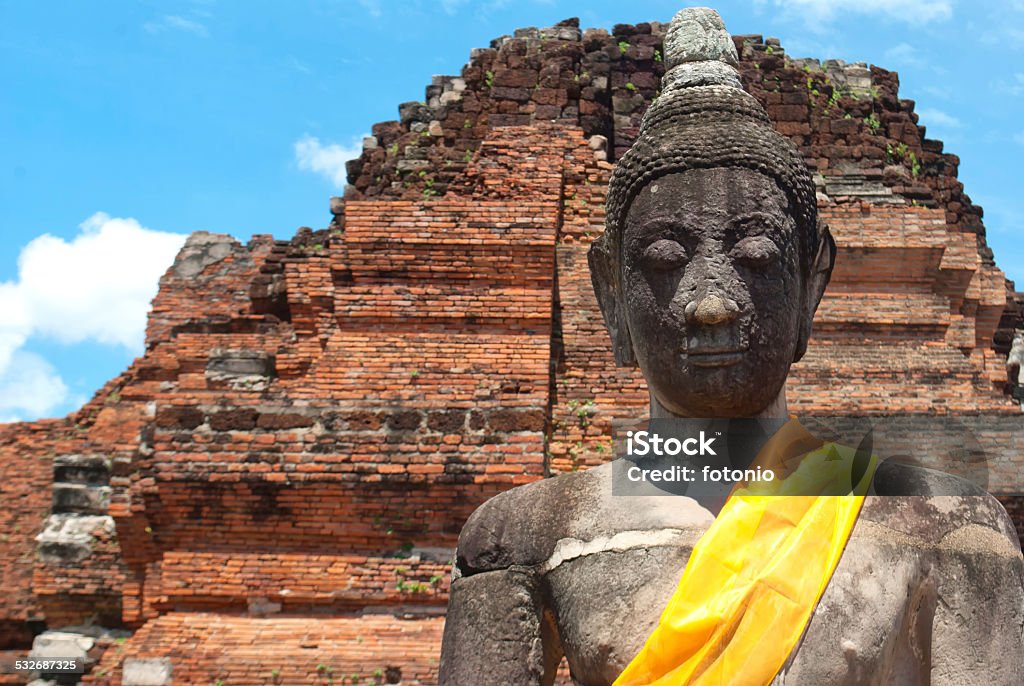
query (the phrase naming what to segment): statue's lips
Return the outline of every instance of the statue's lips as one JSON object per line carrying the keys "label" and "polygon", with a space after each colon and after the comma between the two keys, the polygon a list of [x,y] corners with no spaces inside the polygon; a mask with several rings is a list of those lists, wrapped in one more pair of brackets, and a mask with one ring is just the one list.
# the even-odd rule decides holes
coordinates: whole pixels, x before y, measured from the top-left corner
{"label": "statue's lips", "polygon": [[745,347],[741,348],[690,348],[684,354],[691,365],[702,367],[716,367],[729,366],[737,363],[741,361],[748,348]]}

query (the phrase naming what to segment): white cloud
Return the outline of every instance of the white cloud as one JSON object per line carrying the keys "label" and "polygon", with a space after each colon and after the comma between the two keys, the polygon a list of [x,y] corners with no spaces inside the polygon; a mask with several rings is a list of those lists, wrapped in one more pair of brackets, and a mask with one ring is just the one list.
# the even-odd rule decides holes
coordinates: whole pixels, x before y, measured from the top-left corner
{"label": "white cloud", "polygon": [[66,400],[68,388],[50,363],[36,353],[20,350],[15,350],[4,373],[0,374],[0,423],[44,416]]}
{"label": "white cloud", "polygon": [[952,91],[949,87],[930,85],[923,87],[923,91],[938,98],[946,100],[951,99]]}
{"label": "white cloud", "polygon": [[359,0],[359,4],[364,8],[370,16],[376,18],[381,16],[382,12],[379,0]]}
{"label": "white cloud", "polygon": [[208,37],[208,28],[202,23],[176,15],[164,15],[159,20],[145,23],[143,27],[147,32],[156,34],[164,31],[171,30],[187,32],[200,37]]}
{"label": "white cloud", "polygon": [[1009,82],[1001,80],[995,82],[993,86],[997,92],[1013,96],[1024,94],[1024,72],[1014,73],[1013,78]]}
{"label": "white cloud", "polygon": [[901,43],[889,49],[884,53],[886,59],[897,65],[918,66],[922,66],[926,63],[920,56],[915,48],[907,43]]}
{"label": "white cloud", "polygon": [[171,264],[187,236],[147,229],[131,218],[114,218],[99,212],[80,224],[81,232],[70,241],[47,234],[38,236],[22,249],[18,259],[18,280],[0,283],[0,364],[0,416],[30,418],[43,414],[66,400],[67,387],[46,360],[22,348],[34,337],[47,338],[67,345],[89,341],[122,347],[131,351],[142,352],[147,312],[161,276]]}
{"label": "white cloud", "polygon": [[959,119],[940,110],[929,108],[924,108],[916,110],[919,117],[919,123],[926,126],[931,126],[937,128],[958,128],[962,127],[962,123]]}
{"label": "white cloud", "polygon": [[456,14],[460,7],[465,4],[467,0],[441,0],[441,5],[443,9],[447,14],[452,15]]}
{"label": "white cloud", "polygon": [[294,56],[289,56],[285,62],[294,70],[304,74],[312,74],[313,72],[309,65]]}
{"label": "white cloud", "polygon": [[1021,131],[1013,136],[1013,140],[1018,143],[1022,145],[1024,145],[1024,131]]}
{"label": "white cloud", "polygon": [[[920,24],[951,19],[953,12],[953,0],[772,0],[774,5],[782,8],[789,14],[802,17],[809,26],[821,26],[830,22],[838,16],[844,14],[856,14],[880,16],[913,24]],[[760,5],[768,0],[758,0]]]}
{"label": "white cloud", "polygon": [[361,143],[362,137],[354,137],[350,146],[344,146],[334,143],[323,145],[318,138],[305,135],[294,143],[294,152],[296,161],[300,169],[314,172],[320,174],[328,179],[338,188],[343,187],[347,181],[346,162],[359,157],[362,150]]}

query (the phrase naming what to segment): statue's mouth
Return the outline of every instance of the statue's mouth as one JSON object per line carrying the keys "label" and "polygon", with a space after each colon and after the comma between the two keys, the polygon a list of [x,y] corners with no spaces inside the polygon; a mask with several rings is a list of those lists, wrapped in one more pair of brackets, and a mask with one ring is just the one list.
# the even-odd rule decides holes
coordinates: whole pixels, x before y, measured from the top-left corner
{"label": "statue's mouth", "polygon": [[742,361],[749,350],[749,340],[746,334],[746,327],[729,328],[725,327],[716,327],[708,329],[692,332],[688,338],[681,352],[686,363],[691,366],[698,367],[724,367],[734,365]]}
{"label": "statue's mouth", "polygon": [[728,349],[720,348],[692,348],[686,351],[686,356],[688,360],[692,365],[702,367],[722,367],[736,364],[742,360],[743,356],[747,349],[745,347]]}

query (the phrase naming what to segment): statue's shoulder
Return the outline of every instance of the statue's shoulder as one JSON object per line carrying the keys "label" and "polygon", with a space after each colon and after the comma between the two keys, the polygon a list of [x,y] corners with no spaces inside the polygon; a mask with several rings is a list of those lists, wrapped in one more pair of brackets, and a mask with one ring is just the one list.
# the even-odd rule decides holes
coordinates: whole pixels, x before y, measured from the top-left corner
{"label": "statue's shoulder", "polygon": [[613,495],[611,463],[583,471],[565,474],[512,489],[489,499],[473,513],[462,530],[457,551],[456,575],[467,575],[512,567],[529,567],[542,568],[553,559],[560,543],[574,545],[594,542],[604,545],[610,541],[622,541],[618,536],[656,541],[669,540],[683,546],[691,546],[712,523],[715,517],[698,502],[685,496],[635,496]]}
{"label": "statue's shoulder", "polygon": [[901,533],[926,546],[961,551],[963,539],[970,538],[973,549],[1020,557],[1020,543],[1015,527],[1000,502],[979,486],[961,477],[917,466],[888,461],[878,467],[873,484],[874,495],[867,497],[861,518]]}
{"label": "statue's shoulder", "polygon": [[456,562],[456,574],[461,576],[518,566],[536,566],[548,559],[577,512],[584,510],[600,489],[600,474],[595,470],[570,473],[544,479],[508,490],[491,498],[478,507],[467,521],[460,534]]}

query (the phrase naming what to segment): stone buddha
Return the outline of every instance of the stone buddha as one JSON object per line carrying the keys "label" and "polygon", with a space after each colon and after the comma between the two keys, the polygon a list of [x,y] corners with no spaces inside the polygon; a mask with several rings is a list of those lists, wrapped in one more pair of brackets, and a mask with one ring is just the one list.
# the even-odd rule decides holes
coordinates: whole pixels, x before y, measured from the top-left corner
{"label": "stone buddha", "polygon": [[[790,366],[806,352],[813,316],[830,278],[836,250],[827,228],[818,220],[813,182],[793,144],[773,130],[765,111],[739,84],[735,48],[716,12],[691,8],[676,15],[666,36],[663,93],[648,110],[637,142],[617,164],[609,188],[606,231],[590,248],[591,273],[618,365],[638,365],[648,383],[651,418],[787,418],[785,383]],[[694,549],[719,515],[721,502],[678,496],[631,497],[612,494],[612,464],[517,487],[486,502],[470,517],[460,537],[442,648],[440,683],[444,686],[552,684],[563,656],[577,685],[609,686],[644,647],[678,585]],[[917,477],[915,495],[886,495],[889,482],[907,482],[904,466],[880,466],[839,559],[785,663],[767,683],[810,685],[914,684],[1007,686],[1024,684],[1024,562],[1011,522],[997,501],[965,482],[961,495],[934,495],[933,476]]]}
{"label": "stone buddha", "polygon": [[1024,331],[1015,331],[1010,350],[1006,363],[1009,380],[1014,390],[1014,397],[1018,399],[1022,410],[1024,410]]}

